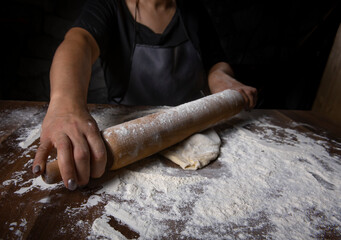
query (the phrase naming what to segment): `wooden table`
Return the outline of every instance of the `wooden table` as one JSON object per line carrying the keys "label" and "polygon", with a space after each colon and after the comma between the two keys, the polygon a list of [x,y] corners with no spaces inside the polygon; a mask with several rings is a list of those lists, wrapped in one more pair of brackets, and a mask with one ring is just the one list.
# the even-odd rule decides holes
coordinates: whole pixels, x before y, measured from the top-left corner
{"label": "wooden table", "polygon": [[[39,140],[34,138],[32,143],[21,137],[27,133],[31,134],[31,138],[37,137],[37,128],[42,121],[47,109],[47,103],[29,102],[0,101],[0,210],[0,239],[85,239],[91,235],[91,228],[93,221],[102,215],[106,201],[101,201],[90,207],[82,207],[94,193],[100,189],[105,182],[110,181],[117,172],[110,172],[98,180],[92,180],[89,186],[72,192],[61,186],[50,188],[40,183],[32,182],[33,175],[31,169],[34,156]],[[308,111],[270,110],[252,110],[248,115],[254,118],[265,116],[276,126],[284,129],[294,122],[296,124],[295,130],[308,136],[311,132],[317,136],[323,136],[328,145],[329,152],[341,166],[341,131],[340,127],[333,125],[322,117]],[[341,225],[335,224],[331,226],[323,226],[317,238],[334,239],[341,239]],[[128,238],[139,238],[138,233],[116,219],[111,218],[109,224]],[[105,109],[115,109],[124,115],[144,108],[127,108],[115,106],[99,105],[90,105],[89,107],[92,112],[98,113]],[[197,174],[213,173],[219,169],[219,159]],[[218,133],[232,127],[236,121],[235,119],[229,122],[216,126]],[[149,160],[143,160],[138,163],[127,167],[136,171],[147,166]],[[262,131],[257,126],[251,124],[242,126],[253,132]],[[332,194],[337,195],[341,200],[340,186],[334,186]],[[340,212],[335,212],[334,217],[341,222],[341,208],[340,203],[334,203],[339,206]],[[255,238],[266,238],[265,233],[254,231]],[[166,163],[164,168],[178,168],[173,163]],[[181,238],[174,225],[174,239]],[[334,174],[341,175],[340,169],[334,169]],[[290,136],[282,135],[283,141],[287,141]],[[110,119],[114,116],[106,116]],[[76,215],[73,209],[77,209]]]}

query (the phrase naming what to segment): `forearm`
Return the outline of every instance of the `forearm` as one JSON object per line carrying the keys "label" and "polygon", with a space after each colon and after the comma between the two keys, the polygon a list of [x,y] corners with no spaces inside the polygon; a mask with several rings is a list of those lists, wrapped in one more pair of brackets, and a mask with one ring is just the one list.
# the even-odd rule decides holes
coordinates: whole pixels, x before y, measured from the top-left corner
{"label": "forearm", "polygon": [[245,103],[245,108],[250,109],[254,107],[257,101],[257,89],[250,86],[245,85],[234,78],[233,70],[228,63],[221,62],[214,65],[209,72],[208,81],[209,86],[211,93],[215,93],[223,91],[227,89],[232,89],[238,91],[243,96]]}
{"label": "forearm", "polygon": [[55,148],[57,152],[58,163],[65,186],[72,190],[79,186],[83,186],[87,184],[90,177],[100,177],[104,172],[106,164],[106,151],[105,146],[96,123],[86,108],[87,91],[91,73],[91,67],[99,54],[97,43],[88,32],[79,28],[70,30],[56,52],[50,72],[51,84],[51,99],[47,113],[43,121],[39,147],[36,154],[33,166],[33,172],[36,174],[41,174],[45,171],[47,159],[51,151]]}
{"label": "forearm", "polygon": [[89,82],[91,75],[91,68],[98,55],[95,48],[91,47],[91,39],[89,40],[80,29],[73,29],[68,32],[64,40],[58,48],[55,54],[50,71],[51,91],[51,104],[58,103],[65,105],[63,107],[85,106],[86,102]]}
{"label": "forearm", "polygon": [[231,68],[229,64],[222,62],[216,64],[210,69],[208,77],[208,82],[211,93],[216,93],[224,90],[227,89],[233,88],[237,81],[234,77],[234,73],[232,68]]}

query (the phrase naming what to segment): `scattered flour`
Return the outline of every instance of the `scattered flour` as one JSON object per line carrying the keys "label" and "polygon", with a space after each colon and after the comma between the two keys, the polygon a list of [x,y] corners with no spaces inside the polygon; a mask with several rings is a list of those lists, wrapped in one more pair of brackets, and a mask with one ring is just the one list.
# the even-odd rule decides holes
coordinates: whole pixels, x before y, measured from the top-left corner
{"label": "scattered flour", "polygon": [[12,222],[8,224],[9,226],[9,230],[14,232],[14,235],[16,235],[18,239],[22,239],[23,232],[27,229],[27,220],[24,218],[20,218],[22,219],[18,219],[18,222]]}
{"label": "scattered flour", "polygon": [[3,186],[13,185],[17,186],[19,183],[23,181],[23,174],[25,174],[28,172],[24,171],[17,171],[12,174],[11,179],[7,180],[2,183]]}
{"label": "scattered flour", "polygon": [[23,123],[28,122],[33,122],[35,121],[35,117],[39,109],[30,107],[24,107],[26,108],[22,108],[14,110],[5,110],[2,114],[3,118],[0,127],[0,131],[1,135],[6,134],[4,135],[11,134],[8,129],[12,129],[14,131],[18,128],[12,127],[15,126],[20,127]]}
{"label": "scattered flour", "polygon": [[[110,225],[110,219],[114,219],[139,235],[138,239],[292,239],[321,239],[327,231],[332,232],[336,236],[341,236],[341,161],[340,157],[341,143],[310,132],[306,134],[300,133],[296,129],[302,127],[311,127],[300,123],[291,123],[289,128],[278,127],[270,118],[262,117],[252,119],[246,114],[240,114],[233,118],[229,126],[219,133],[222,139],[221,154],[214,164],[220,166],[215,168],[207,167],[196,172],[190,172],[164,164],[167,160],[154,156],[144,166],[137,169],[129,167],[121,171],[90,197],[87,202],[76,208],[68,208],[67,212],[76,214],[82,209],[92,208],[101,203],[106,205],[102,215],[93,222],[89,239],[127,239],[120,232]],[[3,186],[13,185],[21,187],[14,193],[23,195],[35,189],[48,190],[63,188],[62,184],[46,185],[40,177],[24,181],[23,177],[29,170],[14,172],[11,179],[3,182]],[[123,113],[115,109],[106,109],[93,112],[93,116],[101,130],[134,118],[137,116],[129,111]],[[26,132],[25,138],[20,140],[19,147],[32,149],[36,148],[32,144],[39,136],[40,123],[37,123]],[[26,227],[26,219],[9,224],[18,236],[22,236],[22,229],[16,228],[23,223]],[[49,197],[40,199],[39,203],[50,203]],[[145,110],[140,116],[155,112],[155,110]],[[75,226],[81,226],[89,224],[79,220]],[[31,158],[25,167],[30,168],[33,160]]]}
{"label": "scattered flour", "polygon": [[41,203],[46,204],[51,202],[51,198],[48,196],[46,197],[45,197],[39,200],[38,202]]}
{"label": "scattered flour", "polygon": [[7,110],[2,113],[2,117],[0,127],[0,143],[13,133],[15,131],[17,131],[19,138],[16,140],[21,141],[17,144],[22,148],[26,148],[32,144],[39,137],[42,118],[44,116],[45,112],[38,108],[34,107],[26,107],[13,110]]}
{"label": "scattered flour", "polygon": [[93,231],[99,233],[101,237],[105,237],[109,239],[122,240],[128,239],[118,231],[111,227],[108,222],[110,220],[108,219],[103,218],[99,218],[95,220],[92,226]]}
{"label": "scattered flour", "polygon": [[[238,114],[241,121],[221,133],[223,143],[218,161],[220,165],[220,169],[203,169],[202,171],[189,173],[175,168],[168,167],[160,160],[154,161],[144,168],[137,170],[125,169],[96,193],[113,197],[105,207],[103,215],[94,221],[92,228],[92,236],[102,236],[111,239],[122,239],[122,235],[109,224],[109,218],[113,218],[127,226],[133,231],[139,234],[139,239],[181,238],[208,239],[257,239],[261,238],[280,239],[296,239],[319,238],[329,229],[340,236],[341,228],[341,166],[339,157],[328,152],[328,141],[320,136],[312,134],[308,136],[295,130],[298,124],[293,122],[292,128],[284,129],[275,125],[267,118],[249,119]],[[337,143],[337,151],[341,151],[341,145]],[[257,131],[250,131],[251,127]]]}
{"label": "scattered flour", "polygon": [[26,136],[24,135],[17,140],[22,141],[19,144],[20,147],[26,149],[28,147],[36,140],[40,137],[41,129],[41,124],[38,124],[32,128],[27,130],[28,135]]}
{"label": "scattered flour", "polygon": [[62,183],[54,184],[47,184],[43,181],[41,177],[40,176],[35,178],[34,178],[20,184],[19,186],[22,187],[18,190],[14,192],[17,194],[23,194],[27,192],[31,191],[34,189],[46,190],[50,190],[54,189],[58,187],[62,187],[63,185]]}
{"label": "scattered flour", "polygon": [[[24,166],[25,170],[21,171],[17,171],[13,173],[10,179],[5,181],[0,185],[4,186],[13,185],[19,187],[19,189],[13,193],[18,194],[24,194],[31,191],[35,189],[46,190],[51,190],[64,187],[62,183],[54,184],[47,184],[43,181],[41,177],[32,178],[26,181],[24,181],[24,176],[28,174],[28,171],[31,171],[31,167],[34,159],[30,159]],[[47,199],[43,199],[39,201],[42,202],[46,202],[49,200]]]}

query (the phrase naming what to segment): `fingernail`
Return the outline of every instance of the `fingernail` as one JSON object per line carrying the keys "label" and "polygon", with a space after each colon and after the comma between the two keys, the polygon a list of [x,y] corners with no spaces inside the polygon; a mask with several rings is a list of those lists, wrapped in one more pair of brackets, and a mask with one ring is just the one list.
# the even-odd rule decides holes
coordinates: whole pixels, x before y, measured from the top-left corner
{"label": "fingernail", "polygon": [[38,174],[41,170],[41,169],[40,165],[36,165],[33,170],[34,175],[35,174]]}
{"label": "fingernail", "polygon": [[68,189],[72,191],[76,189],[77,187],[77,185],[74,179],[69,179],[68,182]]}

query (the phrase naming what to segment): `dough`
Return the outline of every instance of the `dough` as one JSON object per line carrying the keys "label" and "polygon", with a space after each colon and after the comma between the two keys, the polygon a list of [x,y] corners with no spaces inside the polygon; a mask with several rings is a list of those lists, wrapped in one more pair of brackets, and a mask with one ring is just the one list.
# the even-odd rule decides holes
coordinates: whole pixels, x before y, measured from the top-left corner
{"label": "dough", "polygon": [[180,143],[165,150],[160,153],[160,154],[169,159],[180,166],[186,170],[196,170],[205,166],[217,158],[220,152],[220,148],[221,142],[220,138],[214,129],[210,129],[203,132],[195,134]]}

